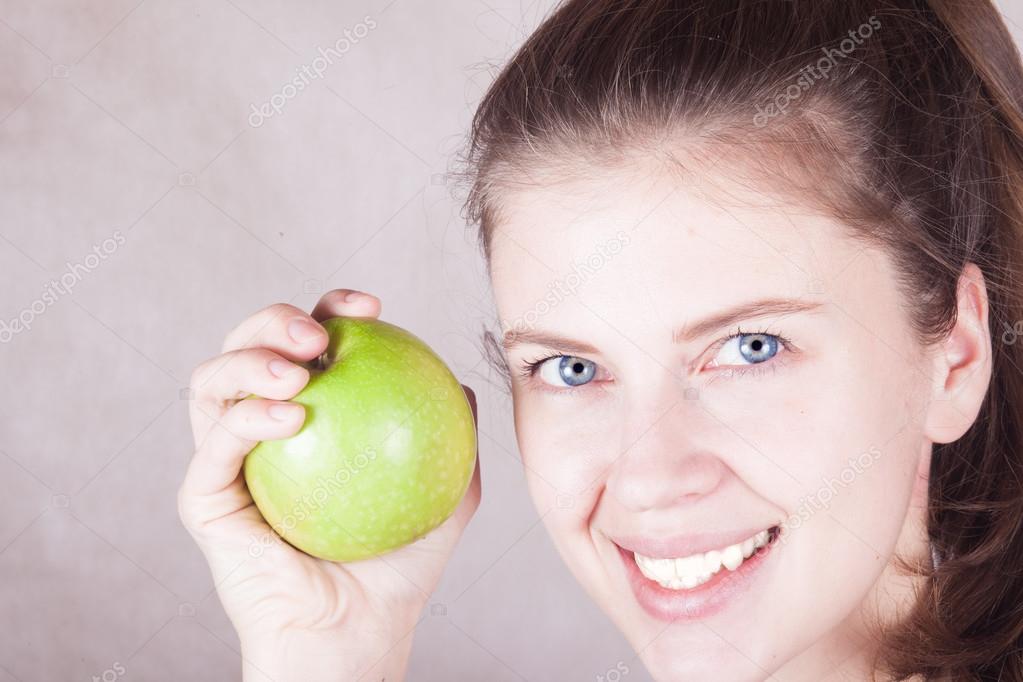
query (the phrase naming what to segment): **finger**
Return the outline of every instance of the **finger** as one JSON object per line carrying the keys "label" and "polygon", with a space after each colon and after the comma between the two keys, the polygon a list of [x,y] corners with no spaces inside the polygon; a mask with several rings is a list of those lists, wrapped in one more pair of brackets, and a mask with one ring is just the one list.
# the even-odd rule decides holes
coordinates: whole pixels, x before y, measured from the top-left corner
{"label": "finger", "polygon": [[480,503],[482,494],[481,487],[481,474],[478,450],[475,459],[473,476],[462,500],[452,516],[456,519],[455,523],[463,529],[470,519],[475,513]]}
{"label": "finger", "polygon": [[340,316],[378,318],[381,311],[381,302],[376,296],[360,291],[349,289],[335,289],[323,295],[315,307],[311,315],[316,320],[321,322],[327,319]]}
{"label": "finger", "polygon": [[[452,515],[455,519],[454,524],[460,528],[464,528],[477,509],[481,500],[481,477],[478,444],[478,439],[473,475],[461,502]],[[469,387],[462,384],[462,388],[466,395],[473,415],[474,425],[478,425],[476,393]]]}
{"label": "finger", "polygon": [[308,370],[267,349],[257,348],[233,351],[204,362],[194,370],[190,383],[192,400],[189,406],[194,439],[197,447],[204,439],[214,422],[223,417],[233,402],[252,394],[275,400],[287,400],[293,397],[307,384],[310,375]]}
{"label": "finger", "polygon": [[228,410],[220,419],[216,420],[205,439],[196,451],[189,465],[182,488],[184,496],[200,496],[213,494],[222,491],[235,481],[240,471],[245,457],[259,441],[286,438],[298,432],[304,422],[305,414],[303,406],[295,403],[257,399],[247,399],[239,402]]}
{"label": "finger", "polygon": [[465,394],[470,406],[472,413],[474,422],[478,427],[477,405],[477,401],[475,393],[469,386],[462,384],[461,386]]}
{"label": "finger", "polygon": [[246,319],[226,336],[222,349],[224,353],[245,348],[263,347],[271,350],[291,360],[304,361],[317,357],[326,347],[328,340],[326,332],[311,316],[296,307],[286,304],[274,304],[260,311]]}

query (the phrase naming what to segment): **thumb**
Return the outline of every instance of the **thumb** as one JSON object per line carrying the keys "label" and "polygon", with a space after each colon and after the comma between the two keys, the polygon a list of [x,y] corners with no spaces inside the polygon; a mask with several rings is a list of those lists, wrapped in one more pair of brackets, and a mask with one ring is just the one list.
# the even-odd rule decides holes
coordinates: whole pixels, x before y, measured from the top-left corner
{"label": "thumb", "polygon": [[454,521],[460,532],[464,529],[470,519],[475,513],[481,501],[481,480],[478,450],[475,459],[474,471],[468,487],[460,503],[452,515],[441,527],[442,528],[449,523]]}
{"label": "thumb", "polygon": [[474,424],[478,430],[477,400],[475,393],[469,386],[462,384],[461,386],[469,403],[472,413]]}

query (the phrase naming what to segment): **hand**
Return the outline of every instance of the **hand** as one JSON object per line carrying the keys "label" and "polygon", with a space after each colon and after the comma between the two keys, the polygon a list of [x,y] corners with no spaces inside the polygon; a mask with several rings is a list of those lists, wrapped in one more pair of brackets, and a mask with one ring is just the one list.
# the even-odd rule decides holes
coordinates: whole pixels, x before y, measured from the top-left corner
{"label": "hand", "polygon": [[[338,316],[379,317],[381,301],[370,294],[338,289],[324,295],[310,315],[288,304],[270,306],[244,321],[226,337],[221,355],[200,365],[192,374],[190,416],[196,449],[178,494],[179,516],[207,559],[221,601],[241,640],[246,679],[300,680],[353,679],[369,672],[391,680],[403,677],[415,622],[439,580],[446,563],[480,500],[481,492],[478,454],[472,481],[460,505],[445,523],[415,543],[379,557],[344,564],[311,557],[283,541],[263,519],[248,492],[241,469],[245,457],[258,441],[290,437],[303,426],[304,407],[288,401],[308,383],[310,373],[298,364],[318,357],[329,341],[319,321]],[[472,390],[463,386],[476,420],[476,401]],[[241,400],[252,393],[261,398]]]}

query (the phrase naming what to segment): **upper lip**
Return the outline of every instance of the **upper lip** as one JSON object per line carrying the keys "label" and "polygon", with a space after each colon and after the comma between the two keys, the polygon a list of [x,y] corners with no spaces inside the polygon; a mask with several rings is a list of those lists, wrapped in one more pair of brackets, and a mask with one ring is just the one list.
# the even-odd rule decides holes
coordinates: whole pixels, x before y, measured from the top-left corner
{"label": "upper lip", "polygon": [[720,550],[754,536],[759,532],[771,528],[777,524],[770,524],[725,531],[690,533],[668,536],[655,537],[650,535],[609,536],[612,541],[623,549],[651,558],[676,558],[705,553],[711,550]]}

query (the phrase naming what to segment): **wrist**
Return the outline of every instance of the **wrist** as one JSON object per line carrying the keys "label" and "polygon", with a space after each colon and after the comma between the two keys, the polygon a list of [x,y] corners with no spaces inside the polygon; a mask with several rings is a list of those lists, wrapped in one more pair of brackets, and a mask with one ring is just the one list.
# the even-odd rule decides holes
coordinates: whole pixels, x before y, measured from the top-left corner
{"label": "wrist", "polygon": [[395,682],[404,679],[412,646],[416,621],[373,624],[366,622],[355,624],[343,631],[311,631],[286,628],[269,635],[243,637],[241,648],[244,682],[345,682],[362,678]]}

